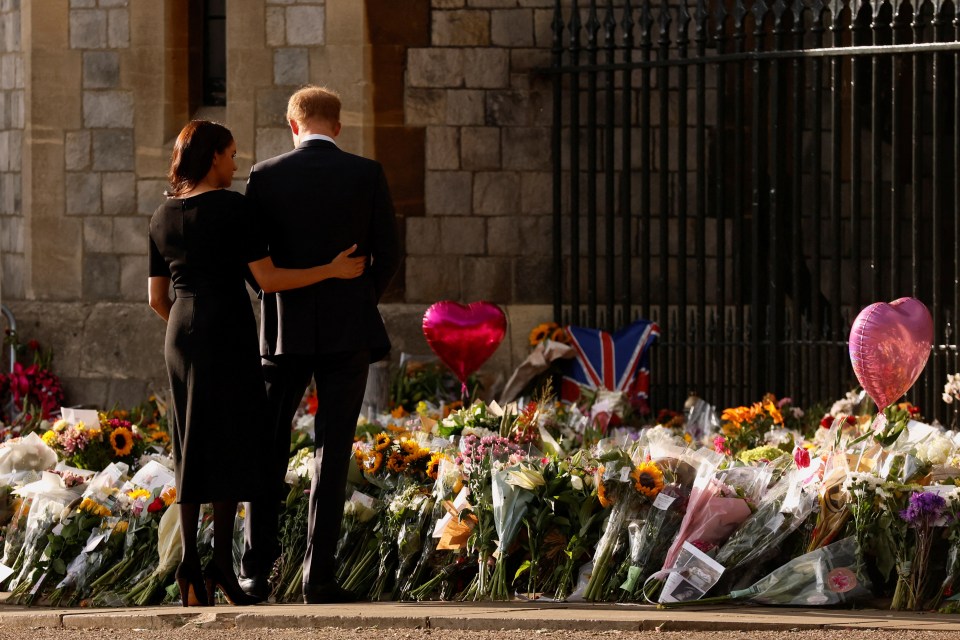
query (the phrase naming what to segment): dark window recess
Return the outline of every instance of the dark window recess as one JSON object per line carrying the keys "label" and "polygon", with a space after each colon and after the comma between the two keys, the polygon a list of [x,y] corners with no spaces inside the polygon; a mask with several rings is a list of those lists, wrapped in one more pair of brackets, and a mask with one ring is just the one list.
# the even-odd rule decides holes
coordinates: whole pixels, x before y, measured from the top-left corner
{"label": "dark window recess", "polygon": [[222,106],[226,104],[226,0],[204,0],[203,30],[203,104],[207,106]]}
{"label": "dark window recess", "polygon": [[226,100],[226,0],[187,0],[188,14],[188,58],[189,80],[189,110],[192,115],[200,108],[206,106],[225,106]]}

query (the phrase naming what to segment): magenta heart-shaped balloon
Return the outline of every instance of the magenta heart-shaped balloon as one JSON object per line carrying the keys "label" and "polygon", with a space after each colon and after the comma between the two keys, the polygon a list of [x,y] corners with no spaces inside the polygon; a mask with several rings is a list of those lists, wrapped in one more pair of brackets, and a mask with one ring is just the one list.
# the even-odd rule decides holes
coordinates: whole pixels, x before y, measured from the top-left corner
{"label": "magenta heart-shaped balloon", "polygon": [[440,301],[430,306],[424,314],[422,326],[426,341],[440,359],[453,371],[461,382],[465,384],[468,376],[479,368],[496,350],[504,338],[506,330],[506,319],[504,313],[497,305],[482,300],[465,305],[452,301]]}
{"label": "magenta heart-shaped balloon", "polygon": [[920,375],[929,357],[933,340],[933,323],[931,315],[923,302],[906,296],[890,303],[874,303],[862,310],[853,323],[849,339],[849,352],[854,371],[861,385],[881,411],[892,404],[907,392]]}

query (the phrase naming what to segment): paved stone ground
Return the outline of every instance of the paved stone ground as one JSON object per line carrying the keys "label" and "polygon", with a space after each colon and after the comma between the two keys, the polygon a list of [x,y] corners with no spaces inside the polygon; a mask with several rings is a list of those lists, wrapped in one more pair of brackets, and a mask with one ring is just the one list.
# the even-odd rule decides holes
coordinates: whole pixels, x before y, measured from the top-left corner
{"label": "paved stone ground", "polygon": [[[424,640],[516,640],[523,638],[542,640],[795,640],[956,640],[957,631],[884,631],[855,629],[781,632],[763,631],[708,631],[686,632],[628,631],[597,629],[591,630],[551,631],[547,630],[509,631],[496,630],[480,631],[448,629],[384,629],[368,627],[345,629],[334,627],[314,629],[216,629],[185,627],[160,631],[126,631],[123,636],[124,640]],[[20,640],[28,636],[31,640],[86,640],[111,634],[109,630],[79,629],[35,629],[25,635],[23,629],[0,628],[0,640]]]}
{"label": "paved stone ground", "polygon": [[176,606],[118,609],[71,609],[29,608],[0,605],[0,640],[29,636],[37,638],[89,638],[92,629],[121,630],[125,638],[139,638],[141,632],[154,639],[177,639],[189,632],[191,638],[237,640],[270,636],[270,640],[299,640],[308,629],[310,638],[385,640],[438,636],[468,640],[495,640],[505,638],[548,636],[560,640],[585,637],[671,635],[673,631],[700,638],[744,638],[744,634],[770,640],[801,631],[805,640],[836,637],[878,640],[910,638],[935,640],[960,637],[960,616],[875,610],[788,609],[726,606],[659,610],[651,606],[592,605],[568,603],[387,603],[340,605],[267,605],[243,608],[224,606],[201,609],[185,609]]}

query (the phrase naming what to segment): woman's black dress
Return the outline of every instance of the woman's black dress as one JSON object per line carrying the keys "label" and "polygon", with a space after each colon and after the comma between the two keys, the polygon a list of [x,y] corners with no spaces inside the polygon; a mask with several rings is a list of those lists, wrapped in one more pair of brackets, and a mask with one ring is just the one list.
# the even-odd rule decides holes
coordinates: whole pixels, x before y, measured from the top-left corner
{"label": "woman's black dress", "polygon": [[169,199],[155,211],[149,225],[150,251],[149,276],[171,277],[176,295],[166,329],[165,358],[173,395],[174,412],[173,445],[179,502],[248,501],[261,493],[261,479],[255,454],[266,427],[266,394],[261,370],[256,324],[245,282],[247,263],[268,256],[263,236],[258,233],[241,194],[220,189],[184,199]]}

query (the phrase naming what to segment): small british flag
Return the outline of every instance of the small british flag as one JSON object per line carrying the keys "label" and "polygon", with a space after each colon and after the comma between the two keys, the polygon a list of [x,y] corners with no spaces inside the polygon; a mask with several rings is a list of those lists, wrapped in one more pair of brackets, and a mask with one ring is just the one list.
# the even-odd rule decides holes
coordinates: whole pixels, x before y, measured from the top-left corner
{"label": "small british flag", "polygon": [[565,362],[561,396],[564,400],[575,401],[579,398],[581,385],[590,388],[624,392],[632,403],[645,410],[649,394],[649,348],[659,336],[659,328],[655,323],[645,320],[637,320],[628,326],[612,334],[601,330],[572,326],[565,327],[575,351],[575,358]]}

